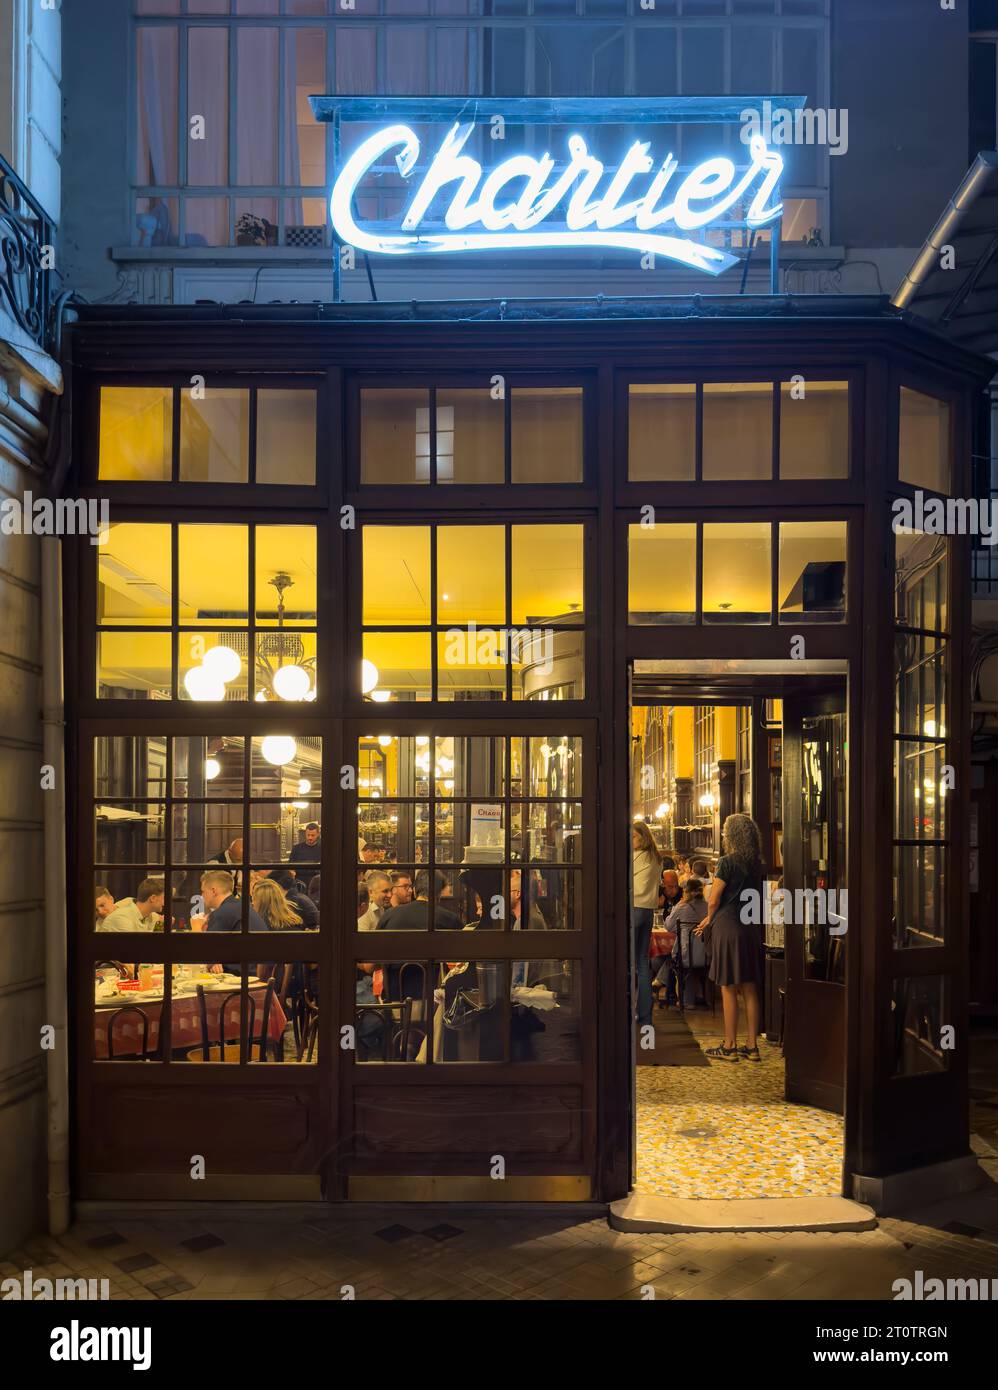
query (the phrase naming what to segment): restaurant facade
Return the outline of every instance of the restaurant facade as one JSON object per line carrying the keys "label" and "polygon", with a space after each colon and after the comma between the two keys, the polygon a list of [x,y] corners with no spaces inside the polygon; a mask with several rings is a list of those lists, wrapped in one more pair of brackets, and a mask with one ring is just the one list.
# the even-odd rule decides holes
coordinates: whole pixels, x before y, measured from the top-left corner
{"label": "restaurant facade", "polygon": [[[784,701],[782,876],[787,889],[835,886],[849,895],[834,971],[816,972],[807,923],[789,923],[785,994],[788,1097],[844,1112],[843,1192],[884,1210],[911,1193],[942,1194],[977,1181],[968,1135],[967,880],[970,731],[968,537],[896,525],[899,502],[969,496],[969,462],[990,366],[877,298],[745,297],[290,306],[82,306],[69,330],[75,496],[109,501],[108,527],[64,546],[74,1196],[86,1198],[614,1202],[633,1186],[635,1050],[630,921],[631,707],[686,699],[751,709],[746,748],[762,747],[766,707]],[[299,878],[318,879],[319,927],[283,934],[277,986],[267,991],[245,890],[238,923],[205,952],[202,871],[278,869],[293,853]],[[437,907],[416,930],[362,931],[357,876],[373,864],[408,876]],[[829,712],[840,719],[841,805],[806,817],[799,802],[815,725]],[[135,897],[150,878],[163,894],[164,930],[107,935],[94,920],[95,891]],[[749,752],[719,809],[753,811],[769,768]],[[102,999],[106,968],[152,955],[134,1002]],[[205,955],[218,953],[234,982],[219,1015],[204,1011]],[[831,835],[837,879],[807,877],[806,861],[827,864]],[[322,831],[311,859],[302,832],[314,822]]]}

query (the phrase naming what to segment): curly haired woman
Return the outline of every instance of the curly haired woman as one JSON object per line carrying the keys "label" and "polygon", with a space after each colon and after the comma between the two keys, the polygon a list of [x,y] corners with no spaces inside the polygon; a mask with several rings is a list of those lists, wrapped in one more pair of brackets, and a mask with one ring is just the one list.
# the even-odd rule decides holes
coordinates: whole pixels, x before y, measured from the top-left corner
{"label": "curly haired woman", "polygon": [[[759,985],[763,978],[763,950],[758,925],[765,866],[762,859],[760,831],[750,816],[736,813],[726,818],[722,832],[723,853],[715,871],[706,917],[694,932],[701,936],[708,932],[710,959],[709,979],[721,988],[725,1035],[722,1044],[706,1050],[706,1056],[719,1060],[762,1060],[757,1043],[760,1014]],[[745,1001],[747,1042],[739,1048],[737,1041],[739,992]]]}

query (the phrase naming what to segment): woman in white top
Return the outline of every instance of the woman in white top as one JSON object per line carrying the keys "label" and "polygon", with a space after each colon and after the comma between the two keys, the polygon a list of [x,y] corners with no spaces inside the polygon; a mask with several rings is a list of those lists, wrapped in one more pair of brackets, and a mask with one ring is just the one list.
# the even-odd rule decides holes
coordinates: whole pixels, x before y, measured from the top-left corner
{"label": "woman in white top", "polygon": [[639,1026],[652,1023],[652,990],[649,954],[654,911],[658,904],[659,885],[661,876],[661,856],[647,823],[636,820],[632,825],[632,926],[637,984],[637,1021]]}

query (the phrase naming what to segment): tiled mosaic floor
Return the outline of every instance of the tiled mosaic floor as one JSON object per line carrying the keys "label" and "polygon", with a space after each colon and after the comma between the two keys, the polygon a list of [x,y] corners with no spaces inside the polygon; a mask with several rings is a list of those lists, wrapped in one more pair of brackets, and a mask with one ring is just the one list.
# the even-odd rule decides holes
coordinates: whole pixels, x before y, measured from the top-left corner
{"label": "tiled mosaic floor", "polygon": [[[687,1198],[799,1197],[842,1193],[843,1117],[784,1101],[784,1065],[780,1048],[761,1043],[762,1063],[711,1061],[709,1067],[638,1067],[637,1072],[637,1191]],[[690,1010],[685,1016],[696,1038],[706,1047],[720,1041],[720,1008],[716,1017]]]}
{"label": "tiled mosaic floor", "polygon": [[650,1283],[658,1300],[892,1299],[892,1281],[921,1268],[926,1277],[998,1277],[998,1184],[983,1192],[911,1218],[883,1220],[875,1231],[834,1233],[640,1234],[611,1230],[605,1216],[420,1207],[331,1209],[308,1217],[288,1212],[203,1213],[172,1216],[156,1209],[139,1216],[94,1213],[61,1238],[38,1237],[0,1261],[0,1279],[31,1268],[35,1277],[108,1277],[112,1300],[342,1300],[347,1285],[357,1300],[639,1300]]}

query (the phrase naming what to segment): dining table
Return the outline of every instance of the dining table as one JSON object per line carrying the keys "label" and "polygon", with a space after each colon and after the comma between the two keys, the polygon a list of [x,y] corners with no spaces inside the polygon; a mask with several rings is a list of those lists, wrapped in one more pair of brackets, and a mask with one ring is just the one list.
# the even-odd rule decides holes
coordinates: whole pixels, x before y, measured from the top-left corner
{"label": "dining table", "polygon": [[[241,977],[229,974],[212,974],[207,972],[195,979],[174,979],[171,1006],[170,1050],[182,1053],[199,1046],[202,1041],[197,986],[202,985],[205,995],[209,1037],[217,1043],[220,1011],[225,998],[240,989]],[[99,1060],[108,1060],[107,1026],[109,1018],[115,1011],[133,1007],[141,1010],[148,1020],[147,1056],[159,1056],[160,1034],[164,997],[163,983],[154,981],[149,989],[119,991],[112,982],[111,991],[101,983],[95,987],[94,1012],[94,1057]],[[136,1014],[128,1014],[115,1023],[113,1034],[113,1059],[139,1056],[142,1051],[142,1021]],[[276,995],[271,1001],[267,1025],[267,1040],[276,1043],[282,1039],[288,1020]],[[250,996],[255,1002],[254,1041],[259,1041],[262,1004],[267,982],[251,975],[247,982]],[[226,1041],[237,1041],[239,1009],[233,1002],[226,1011]]]}

